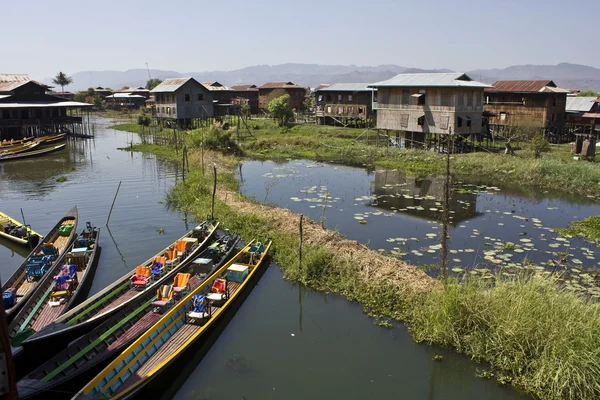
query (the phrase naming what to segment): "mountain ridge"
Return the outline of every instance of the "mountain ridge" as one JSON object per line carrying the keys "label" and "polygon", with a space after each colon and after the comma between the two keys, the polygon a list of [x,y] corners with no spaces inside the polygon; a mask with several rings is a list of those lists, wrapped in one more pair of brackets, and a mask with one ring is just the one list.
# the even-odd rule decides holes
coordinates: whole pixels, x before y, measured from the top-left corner
{"label": "mountain ridge", "polygon": [[[417,72],[451,72],[451,69],[423,69],[390,64],[372,66],[307,64],[299,63],[286,63],[275,65],[257,65],[226,71],[183,72],[154,69],[131,69],[124,71],[111,70],[107,71],[83,71],[72,74],[74,83],[67,88],[73,91],[99,86],[118,89],[126,85],[131,87],[144,86],[148,78],[148,73],[153,78],[163,79],[192,76],[200,82],[217,81],[228,86],[243,84],[253,84],[260,85],[269,81],[291,81],[304,87],[315,87],[323,83],[374,82],[388,79],[400,73]],[[477,69],[465,72],[472,78],[487,83],[493,83],[497,80],[522,79],[551,79],[560,87],[583,90],[600,90],[600,69],[590,66],[563,62],[556,65],[539,65],[531,64],[510,66],[505,68]],[[51,77],[41,80],[47,84],[51,84]]]}

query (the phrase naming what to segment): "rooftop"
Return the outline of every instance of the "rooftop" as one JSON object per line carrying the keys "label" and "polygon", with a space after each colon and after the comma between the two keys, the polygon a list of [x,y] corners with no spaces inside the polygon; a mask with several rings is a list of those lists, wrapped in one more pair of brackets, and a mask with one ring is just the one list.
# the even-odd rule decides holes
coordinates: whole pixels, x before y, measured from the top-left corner
{"label": "rooftop", "polygon": [[566,112],[589,112],[596,103],[597,97],[567,97],[566,102]]}
{"label": "rooftop", "polygon": [[0,74],[0,82],[26,82],[31,80],[27,74]]}
{"label": "rooftop", "polygon": [[232,90],[239,91],[258,91],[258,87],[255,85],[252,84],[248,85],[236,85],[231,87]]}
{"label": "rooftop", "polygon": [[212,91],[228,91],[232,90],[229,87],[225,86],[220,83],[216,81],[212,82],[210,81],[209,81],[201,83],[209,90]]}
{"label": "rooftop", "polygon": [[354,92],[365,91],[371,92],[373,89],[368,87],[369,83],[338,83],[332,85],[324,86],[326,85],[321,85],[315,89],[315,92],[342,91]]}
{"label": "rooftop", "polygon": [[166,79],[152,90],[149,92],[153,93],[170,92],[174,92],[177,90],[189,81],[192,80],[198,84],[202,85],[192,77],[185,77],[183,78],[174,78]]}
{"label": "rooftop", "polygon": [[297,85],[292,82],[268,82],[259,87],[259,89],[277,89],[296,88],[301,88],[303,87]]}
{"label": "rooftop", "polygon": [[370,87],[465,87],[488,88],[492,86],[480,82],[474,81],[466,74],[458,72],[452,73],[426,73],[400,74],[388,80],[368,85]]}
{"label": "rooftop", "polygon": [[489,92],[506,92],[529,93],[541,93],[545,92],[556,93],[569,93],[570,91],[566,89],[558,88],[552,80],[501,80],[494,83],[492,88],[485,90]]}

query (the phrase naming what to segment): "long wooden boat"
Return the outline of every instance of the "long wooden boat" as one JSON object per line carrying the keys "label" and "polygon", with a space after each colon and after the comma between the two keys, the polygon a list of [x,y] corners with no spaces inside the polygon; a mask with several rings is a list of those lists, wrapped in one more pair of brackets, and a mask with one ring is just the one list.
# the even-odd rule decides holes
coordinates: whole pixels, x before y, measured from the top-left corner
{"label": "long wooden boat", "polygon": [[[214,324],[221,318],[232,305],[260,268],[271,245],[271,240],[261,244],[252,242],[202,284],[192,291],[143,334],[73,397],[73,399],[126,399],[140,394],[147,385],[174,364],[176,360]],[[211,291],[215,288],[225,290],[219,293]]]}
{"label": "long wooden boat", "polygon": [[15,154],[4,155],[4,156],[0,154],[0,162],[37,156],[44,155],[56,151],[63,149],[66,145],[66,143],[61,143],[63,144],[55,145],[50,147],[44,148],[37,150],[31,151]]}
{"label": "long wooden boat", "polygon": [[86,227],[67,250],[64,264],[55,263],[42,279],[33,292],[31,296],[8,326],[8,330],[11,341],[11,346],[17,347],[28,337],[35,333],[78,304],[87,296],[96,269],[99,253],[99,243],[100,229],[93,226],[88,222]]}
{"label": "long wooden boat", "polygon": [[[155,308],[156,292],[148,292],[138,298],[127,307],[117,313],[93,330],[72,343],[68,347],[24,377],[18,383],[19,399],[62,399],[67,392],[74,393],[81,389],[84,383],[90,380],[132,343],[161,317],[160,311]],[[193,290],[215,271],[221,268],[232,256],[239,240],[237,235],[226,234],[198,255],[198,265],[191,264],[181,272],[191,274],[188,283],[188,290]],[[183,296],[174,297],[175,305]]]}
{"label": "long wooden boat", "polygon": [[23,225],[18,221],[5,214],[0,211],[0,236],[22,245],[27,246],[35,247],[39,242],[42,237],[40,234],[32,230],[31,227]]}
{"label": "long wooden boat", "polygon": [[48,144],[59,142],[66,139],[66,135],[65,133],[61,133],[61,134],[52,135],[48,135],[40,137],[38,139],[41,143]]}
{"label": "long wooden boat", "polygon": [[74,239],[76,235],[76,230],[78,215],[77,207],[75,206],[61,219],[33,250],[20,266],[4,283],[1,289],[3,294],[3,300],[6,311],[7,321],[10,323],[14,317],[31,296],[37,286],[44,277],[46,271],[50,269],[53,264],[61,264],[66,253],[65,251]]}
{"label": "long wooden boat", "polygon": [[[171,281],[177,273],[197,258],[198,254],[214,241],[219,222],[205,221],[160,252],[101,291],[92,296],[25,340],[22,344],[25,350],[31,354],[40,354],[47,358],[56,354],[74,340],[93,329],[145,293],[153,293],[165,282]],[[164,261],[164,272],[151,278],[149,282],[142,288],[133,286],[132,281],[138,268],[150,268],[157,260]],[[182,246],[178,251],[177,246]]]}
{"label": "long wooden boat", "polygon": [[27,138],[15,140],[11,139],[12,140],[4,140],[0,142],[0,150],[6,149],[10,149],[12,147],[19,146],[32,141],[36,138],[33,136]]}
{"label": "long wooden boat", "polygon": [[4,156],[21,153],[25,152],[30,151],[38,146],[44,142],[39,141],[35,140],[37,141],[33,141],[25,143],[21,145],[16,146],[12,146],[9,148],[0,148],[0,156],[4,157]]}

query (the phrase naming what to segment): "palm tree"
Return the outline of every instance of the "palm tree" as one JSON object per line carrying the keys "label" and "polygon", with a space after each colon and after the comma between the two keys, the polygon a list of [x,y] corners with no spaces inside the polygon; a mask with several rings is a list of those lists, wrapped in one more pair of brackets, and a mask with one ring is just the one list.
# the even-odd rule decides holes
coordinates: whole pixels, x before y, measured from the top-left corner
{"label": "palm tree", "polygon": [[62,72],[59,72],[53,80],[52,79],[53,84],[61,86],[61,91],[64,92],[64,86],[68,86],[69,84],[73,83],[73,79]]}

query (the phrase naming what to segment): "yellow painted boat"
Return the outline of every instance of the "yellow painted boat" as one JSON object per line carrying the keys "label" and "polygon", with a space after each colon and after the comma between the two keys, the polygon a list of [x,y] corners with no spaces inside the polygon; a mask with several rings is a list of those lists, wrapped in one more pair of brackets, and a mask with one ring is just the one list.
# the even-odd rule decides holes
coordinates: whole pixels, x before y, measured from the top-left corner
{"label": "yellow painted boat", "polygon": [[4,213],[0,212],[0,236],[19,244],[28,247],[35,247],[39,242],[42,237],[43,236],[34,231],[28,226],[26,226]]}
{"label": "yellow painted boat", "polygon": [[177,360],[230,310],[235,313],[234,304],[242,301],[242,294],[255,275],[257,277],[271,244],[269,240],[263,243],[253,241],[203,283],[191,292],[171,309],[73,397],[73,399],[123,399],[139,396],[150,398],[142,395],[158,383],[158,377],[162,374],[165,379],[167,368],[177,372],[174,367]]}

